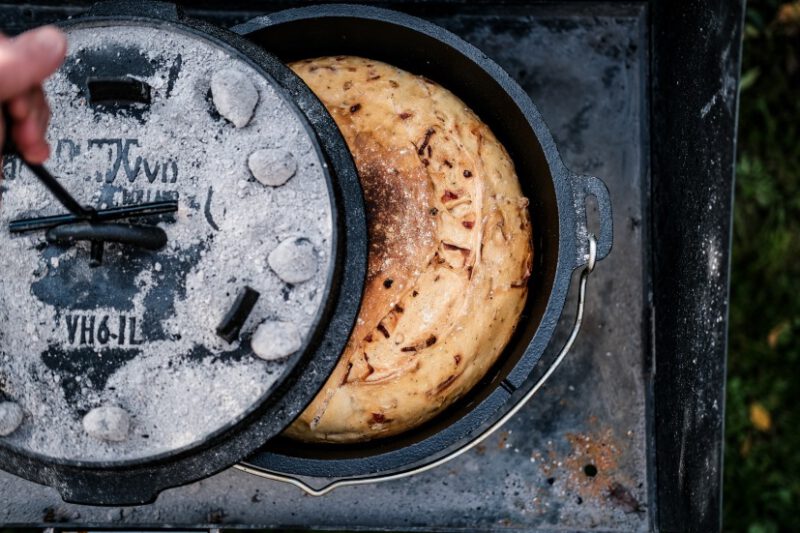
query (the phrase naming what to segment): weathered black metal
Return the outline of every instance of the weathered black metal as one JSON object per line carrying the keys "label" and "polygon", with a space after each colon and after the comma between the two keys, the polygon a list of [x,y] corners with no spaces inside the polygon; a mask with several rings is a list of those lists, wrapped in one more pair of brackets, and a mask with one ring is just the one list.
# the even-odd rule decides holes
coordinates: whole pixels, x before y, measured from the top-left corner
{"label": "weathered black metal", "polygon": [[[678,3],[660,1],[653,6],[653,45],[658,54],[653,66],[653,129],[658,134],[653,143],[653,219],[668,222],[653,226],[653,331],[655,347],[655,389],[656,484],[659,507],[658,521],[662,531],[716,531],[721,529],[725,383],[725,372],[733,191],[736,150],[738,92],[744,7],[744,0],[719,3],[712,10],[703,0],[689,0]],[[690,138],[693,142],[674,142]]]}
{"label": "weathered black metal", "polygon": [[[279,433],[304,408],[324,382],[345,345],[359,306],[366,268],[366,225],[360,186],[347,148],[333,121],[319,102],[302,82],[281,62],[234,33],[185,17],[174,5],[155,2],[113,2],[98,5],[85,17],[62,23],[64,27],[99,24],[144,24],[187,32],[231,51],[266,76],[274,79],[287,92],[307,121],[328,164],[328,183],[334,197],[333,211],[335,254],[335,265],[323,310],[313,333],[302,348],[291,358],[281,379],[242,420],[232,422],[202,443],[155,459],[85,464],[75,461],[47,460],[0,442],[0,469],[55,488],[67,502],[101,505],[130,505],[152,502],[161,490],[205,477],[227,467],[251,453],[271,437]],[[61,226],[55,230],[59,233],[86,233],[79,227]],[[101,250],[95,245],[93,256],[96,261],[100,258]]]}
{"label": "weathered black metal", "polygon": [[322,5],[289,10],[258,18],[232,28],[286,62],[323,55],[353,54],[387,62],[428,77],[455,91],[491,128],[509,152],[520,177],[523,191],[530,200],[535,254],[529,297],[520,326],[496,366],[469,394],[438,417],[419,428],[396,437],[358,445],[308,445],[279,438],[269,442],[259,453],[249,458],[247,464],[273,471],[327,478],[385,472],[434,459],[464,443],[486,423],[512,405],[513,392],[522,387],[549,343],[564,305],[573,270],[586,263],[586,196],[595,196],[599,208],[598,259],[605,258],[612,246],[611,207],[607,189],[599,178],[572,175],[563,164],[547,127],[529,97],[507,73],[480,51],[443,28],[423,20],[394,11],[372,7],[349,5]]}

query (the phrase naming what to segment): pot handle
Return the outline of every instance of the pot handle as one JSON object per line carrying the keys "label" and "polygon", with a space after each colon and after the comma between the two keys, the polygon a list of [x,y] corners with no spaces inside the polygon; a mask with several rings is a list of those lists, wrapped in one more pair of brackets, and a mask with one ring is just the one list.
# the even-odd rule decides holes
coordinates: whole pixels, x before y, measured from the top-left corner
{"label": "pot handle", "polygon": [[587,282],[598,257],[598,246],[594,235],[587,233],[588,256],[584,262],[585,266],[580,275],[577,312],[571,333],[561,350],[544,373],[507,413],[466,444],[431,462],[393,473],[354,478],[337,478],[318,488],[313,487],[300,478],[285,474],[241,464],[233,465],[240,471],[270,480],[291,484],[311,496],[322,496],[338,488],[368,484],[401,479],[425,472],[442,465],[462,455],[488,438],[515,416],[542,387],[561,363],[573,345],[580,330],[584,314]]}
{"label": "pot handle", "polygon": [[599,230],[596,239],[596,260],[602,260],[610,253],[613,241],[613,223],[612,210],[609,191],[604,182],[599,177],[580,175],[573,175],[570,180],[572,184],[574,206],[576,215],[575,226],[576,256],[575,268],[585,265],[589,259],[588,240],[589,232],[586,208],[587,197],[594,197],[597,203],[599,219]]}
{"label": "pot handle", "polygon": [[155,502],[159,494],[164,488],[159,482],[159,477],[150,473],[144,473],[132,479],[122,479],[113,471],[100,472],[96,471],[78,473],[74,472],[68,479],[59,479],[59,475],[53,472],[53,478],[59,481],[55,483],[48,481],[48,485],[54,486],[65,503],[81,505],[104,506],[134,506],[147,505]]}

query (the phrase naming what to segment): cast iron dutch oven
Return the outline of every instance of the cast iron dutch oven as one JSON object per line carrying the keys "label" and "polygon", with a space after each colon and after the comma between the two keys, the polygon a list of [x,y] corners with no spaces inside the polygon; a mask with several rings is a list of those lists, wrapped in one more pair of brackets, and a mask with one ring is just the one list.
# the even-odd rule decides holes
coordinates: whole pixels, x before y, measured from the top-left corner
{"label": "cast iron dutch oven", "polygon": [[[306,129],[326,169],[325,178],[331,199],[333,230],[333,265],[316,323],[301,349],[290,357],[280,378],[239,419],[223,424],[199,442],[155,456],[114,461],[59,459],[17,447],[8,440],[0,438],[0,469],[55,488],[66,501],[94,505],[137,505],[154,501],[160,491],[203,478],[230,466],[252,453],[287,426],[313,398],[333,368],[347,340],[359,307],[366,269],[366,225],[360,185],[348,150],[332,119],[318,100],[291,70],[273,56],[236,34],[184,16],[174,4],[138,1],[97,4],[85,15],[59,25],[66,30],[108,26],[124,29],[142,27],[174,32],[221,50],[246,63],[272,84],[290,106],[294,105],[297,119]],[[154,69],[168,76],[170,67],[146,56],[155,46],[146,41],[135,49],[108,45],[67,61],[64,67],[88,102],[92,76],[110,85],[132,79],[144,79]],[[57,354],[63,364],[103,366],[113,373],[113,356],[99,357],[76,350]],[[120,287],[100,284],[92,291],[113,294]],[[47,164],[55,174],[60,174],[54,158]],[[14,187],[10,183],[4,194],[14,195]],[[58,109],[54,108],[53,124],[59,120]],[[0,342],[4,328],[9,324],[0,324]],[[125,297],[117,293],[118,304]],[[0,386],[0,402],[4,399]]]}
{"label": "cast iron dutch oven", "polygon": [[606,257],[612,247],[612,216],[608,190],[599,178],[572,174],[562,162],[548,128],[527,94],[504,70],[475,47],[437,25],[395,11],[359,5],[326,5],[292,9],[260,17],[232,29],[286,62],[328,55],[355,55],[382,61],[430,78],[455,93],[487,123],[511,155],[525,195],[529,198],[534,243],[534,266],[530,280],[528,301],[518,328],[495,368],[464,398],[424,426],[399,436],[356,445],[316,445],[299,443],[283,438],[274,439],[247,461],[246,468],[287,474],[326,478],[359,476],[394,471],[434,460],[465,444],[491,421],[503,415],[533,382],[526,382],[549,343],[563,309],[573,271],[587,262],[586,196],[596,197],[600,220],[597,238],[597,260]]}

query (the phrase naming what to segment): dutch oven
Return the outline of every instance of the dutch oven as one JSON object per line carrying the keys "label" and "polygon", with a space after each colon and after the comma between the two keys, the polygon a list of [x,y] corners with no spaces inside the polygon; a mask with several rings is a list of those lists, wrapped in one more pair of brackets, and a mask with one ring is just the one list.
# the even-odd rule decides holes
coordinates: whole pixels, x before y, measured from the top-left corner
{"label": "dutch oven", "polygon": [[277,437],[244,463],[253,470],[325,478],[355,477],[396,471],[422,462],[429,463],[465,445],[489,422],[502,416],[533,383],[526,382],[550,342],[565,303],[572,273],[587,263],[589,247],[586,214],[586,196],[595,197],[599,213],[596,260],[603,259],[610,251],[612,243],[612,217],[608,190],[599,178],[572,174],[565,166],[545,122],[527,94],[505,71],[481,51],[450,32],[430,22],[395,11],[360,5],[322,5],[292,9],[259,17],[231,29],[286,62],[328,55],[354,55],[382,61],[431,79],[456,93],[491,129],[512,157],[525,196],[529,198],[533,234],[534,260],[527,303],[517,329],[494,369],[465,397],[426,425],[389,439],[352,445],[307,444]]}
{"label": "dutch oven", "polygon": [[[291,480],[294,475],[321,478],[372,478],[433,464],[458,453],[489,427],[514,411],[535,385],[530,376],[549,344],[563,310],[573,271],[608,255],[612,242],[612,219],[608,190],[599,178],[572,174],[562,163],[550,132],[529,97],[507,73],[476,48],[437,25],[394,11],[358,5],[329,5],[298,8],[259,17],[227,31],[186,17],[171,4],[125,2],[97,5],[87,15],[62,24],[66,31],[107,27],[156,29],[175,33],[231,55],[251,66],[291,108],[310,136],[322,167],[333,219],[331,268],[325,280],[324,297],[302,348],[290,360],[275,383],[240,416],[223,424],[200,441],[163,453],[131,460],[79,461],[48,457],[16,447],[0,437],[0,468],[57,489],[65,500],[79,503],[109,505],[138,504],[153,501],[161,490],[200,479],[240,462],[241,469],[275,479]],[[491,128],[512,158],[529,206],[533,232],[534,260],[527,303],[517,330],[495,366],[471,392],[425,425],[395,437],[350,445],[304,444],[279,435],[314,397],[337,361],[356,318],[365,275],[367,241],[364,208],[357,177],[349,152],[330,115],[305,85],[284,64],[295,60],[328,55],[356,55],[382,61],[430,78],[454,92]],[[71,67],[84,75],[87,90],[90,79],[141,78],[137,68],[153,69],[122,55],[86,58],[92,69]],[[595,197],[600,221],[596,239],[587,230],[586,203],[589,196]]]}

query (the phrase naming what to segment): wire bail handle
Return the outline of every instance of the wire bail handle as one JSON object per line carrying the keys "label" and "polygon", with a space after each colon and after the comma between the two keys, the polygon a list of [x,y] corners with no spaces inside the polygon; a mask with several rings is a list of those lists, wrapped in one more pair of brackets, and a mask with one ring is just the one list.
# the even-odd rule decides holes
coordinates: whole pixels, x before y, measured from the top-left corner
{"label": "wire bail handle", "polygon": [[233,465],[235,468],[243,472],[274,481],[291,484],[311,496],[322,496],[342,487],[363,485],[402,479],[434,469],[460,456],[484,441],[498,430],[520,411],[541,388],[556,370],[572,347],[580,330],[584,314],[587,282],[589,276],[596,266],[597,246],[596,237],[592,234],[588,234],[589,249],[587,262],[580,274],[577,312],[571,333],[558,355],[529,391],[503,416],[467,444],[432,462],[390,474],[353,478],[342,478],[336,479],[319,488],[315,488],[299,478],[263,469],[258,469],[242,464]]}

